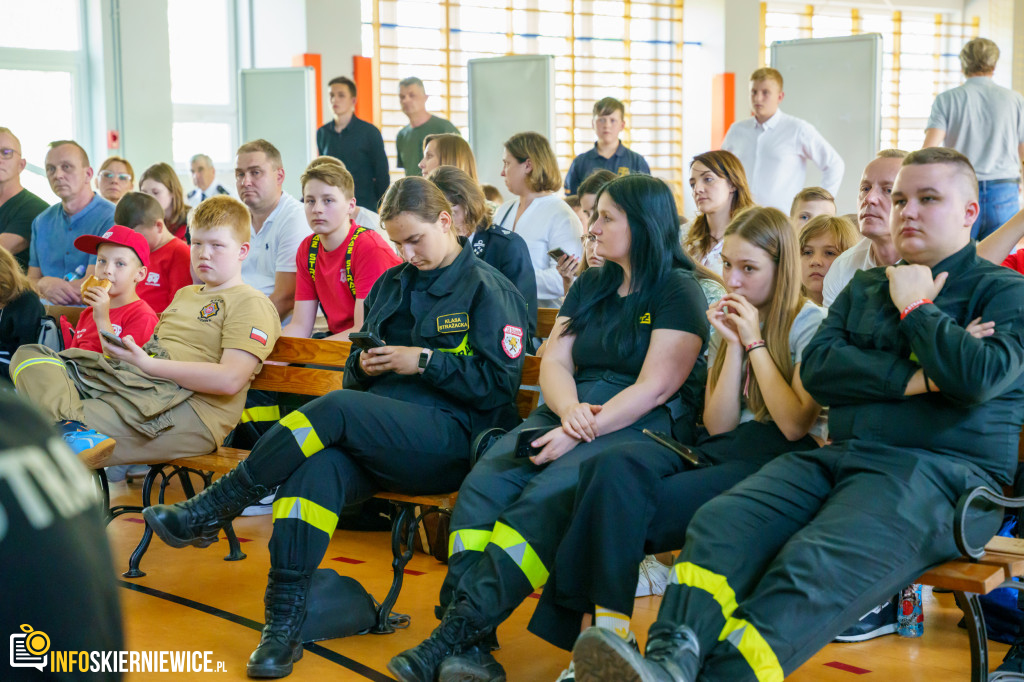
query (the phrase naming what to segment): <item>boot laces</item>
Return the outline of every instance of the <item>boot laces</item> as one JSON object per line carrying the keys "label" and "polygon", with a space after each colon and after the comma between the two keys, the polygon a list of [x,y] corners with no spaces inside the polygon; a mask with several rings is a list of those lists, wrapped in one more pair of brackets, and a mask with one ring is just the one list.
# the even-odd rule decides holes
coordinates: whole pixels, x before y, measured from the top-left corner
{"label": "boot laces", "polygon": [[651,627],[645,654],[645,658],[659,662],[674,659],[680,650],[687,643],[683,631],[676,627],[656,622]]}

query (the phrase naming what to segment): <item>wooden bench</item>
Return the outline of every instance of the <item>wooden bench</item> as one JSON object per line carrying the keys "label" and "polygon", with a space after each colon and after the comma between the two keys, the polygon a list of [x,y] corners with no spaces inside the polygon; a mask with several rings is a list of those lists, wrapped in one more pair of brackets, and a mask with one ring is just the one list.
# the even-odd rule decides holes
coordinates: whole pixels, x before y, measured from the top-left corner
{"label": "wooden bench", "polygon": [[[983,547],[972,547],[966,537],[967,513],[975,501],[987,501],[1007,509],[1024,509],[1024,498],[1013,498],[998,494],[984,486],[966,492],[958,502],[954,519],[954,539],[963,556],[931,569],[919,578],[919,583],[953,591],[958,607],[963,611],[969,640],[971,656],[971,682],[992,682],[1014,680],[1024,680],[1024,676],[1014,673],[990,673],[987,631],[981,607],[980,597],[1002,587],[1024,590],[1024,584],[1012,579],[1024,576],[1024,539],[995,536]],[[1024,462],[1024,430],[1019,448],[1019,458]]]}
{"label": "wooden bench", "polygon": [[[342,370],[350,350],[350,344],[346,342],[281,337],[267,360],[286,363],[313,364],[317,367],[265,365],[251,384],[251,389],[319,396],[342,388]],[[374,497],[390,501],[397,509],[392,521],[393,583],[379,609],[376,633],[393,632],[391,613],[401,590],[405,567],[412,556],[414,537],[424,514],[416,514],[416,507],[439,509],[449,514],[457,498],[457,492],[414,496],[381,491]],[[186,496],[191,498],[195,493],[188,474],[196,474],[209,486],[215,474],[223,474],[232,470],[250,454],[248,450],[220,446],[215,452],[200,456],[181,458],[158,464],[152,464],[143,484],[142,506],[120,505],[109,510],[109,520],[126,513],[141,513],[142,509],[151,505],[153,485],[160,478],[159,503],[163,503],[166,487],[175,477],[179,478]],[[539,393],[535,387],[539,382],[539,358],[527,357],[523,367],[522,386],[516,398],[518,412],[524,418],[538,405]],[[138,566],[152,539],[152,530],[147,523],[142,538],[130,557],[128,570],[122,576],[129,578],[145,576]],[[225,561],[245,559],[231,524],[224,529],[230,546]]]}

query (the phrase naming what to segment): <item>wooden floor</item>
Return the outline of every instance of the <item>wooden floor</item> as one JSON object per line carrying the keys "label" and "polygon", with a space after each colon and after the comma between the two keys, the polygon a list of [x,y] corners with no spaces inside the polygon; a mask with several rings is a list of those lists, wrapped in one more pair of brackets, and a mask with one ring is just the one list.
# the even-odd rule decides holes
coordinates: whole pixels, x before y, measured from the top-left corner
{"label": "wooden floor", "polygon": [[[139,517],[127,514],[107,527],[119,583],[129,650],[211,651],[211,660],[225,662],[225,674],[174,675],[175,680],[246,680],[245,661],[258,643],[263,617],[262,600],[269,563],[267,545],[271,529],[270,516],[237,519],[235,529],[249,558],[239,562],[224,562],[228,543],[222,541],[207,549],[172,549],[155,539],[141,565],[147,576],[131,581],[120,576],[144,528]],[[867,681],[954,682],[969,680],[967,635],[955,626],[960,616],[951,596],[925,594],[925,637],[916,640],[890,636],[858,644],[830,645],[788,678],[795,682]],[[413,617],[410,627],[390,635],[365,635],[323,642],[307,650],[289,680],[387,680],[386,663],[390,657],[424,639],[436,623],[432,611],[446,567],[427,555],[417,553],[410,563],[396,611]],[[498,631],[502,649],[495,655],[507,670],[509,681],[554,681],[569,660],[569,655],[528,633],[525,628],[536,602],[529,598]],[[386,594],[391,580],[389,533],[336,532],[322,565],[354,577],[379,600]],[[633,627],[643,642],[648,626],[656,616],[660,598],[638,598]],[[110,487],[114,503],[139,504],[141,484],[116,483]],[[1002,659],[1007,647],[994,642],[990,645],[993,668]],[[169,679],[168,675],[129,675],[129,682]],[[171,490],[169,499],[181,498]]]}

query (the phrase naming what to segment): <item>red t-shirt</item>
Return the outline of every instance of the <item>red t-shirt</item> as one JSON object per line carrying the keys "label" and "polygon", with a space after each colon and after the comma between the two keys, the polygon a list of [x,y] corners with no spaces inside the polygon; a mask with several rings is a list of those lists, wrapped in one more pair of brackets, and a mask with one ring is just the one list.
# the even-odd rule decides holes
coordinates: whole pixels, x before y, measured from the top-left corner
{"label": "red t-shirt", "polygon": [[190,266],[190,246],[178,239],[173,239],[151,253],[147,278],[138,284],[136,290],[138,296],[149,304],[155,313],[159,314],[164,311],[180,288],[193,283]]}
{"label": "red t-shirt", "polygon": [[183,223],[179,225],[166,225],[167,228],[175,237],[184,242],[186,239],[187,227],[187,223]]}
{"label": "red t-shirt", "polygon": [[[131,335],[136,343],[141,346],[151,338],[158,321],[158,317],[149,304],[140,299],[132,303],[110,309],[109,314],[114,333],[119,337]],[[86,306],[81,315],[69,348],[74,348],[102,352],[98,330],[93,317],[93,307]]]}
{"label": "red t-shirt", "polygon": [[[305,238],[299,246],[296,256],[296,282],[295,301],[317,300],[326,316],[331,333],[340,333],[352,327],[355,300],[349,288],[345,269],[346,253],[356,226],[353,221],[349,231],[341,246],[329,252],[321,241],[315,265],[316,277],[315,282],[310,275],[308,265],[308,254],[313,235]],[[351,257],[352,274],[356,290],[356,298],[365,299],[376,280],[389,268],[402,262],[378,233],[371,229],[366,229],[355,240]]]}
{"label": "red t-shirt", "polygon": [[1004,266],[1012,269],[1024,275],[1024,249],[1021,249],[1013,253],[1009,254],[1002,264]]}

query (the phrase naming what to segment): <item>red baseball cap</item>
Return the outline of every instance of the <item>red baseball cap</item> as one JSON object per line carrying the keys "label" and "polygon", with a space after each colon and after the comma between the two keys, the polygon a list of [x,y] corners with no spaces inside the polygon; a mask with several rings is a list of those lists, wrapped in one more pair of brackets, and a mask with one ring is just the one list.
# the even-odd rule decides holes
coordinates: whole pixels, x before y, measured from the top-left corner
{"label": "red baseball cap", "polygon": [[133,249],[145,267],[150,268],[150,249],[148,243],[144,237],[130,228],[119,225],[115,225],[100,235],[83,235],[74,240],[74,245],[78,250],[90,254],[96,254],[101,244],[113,244],[127,247]]}

